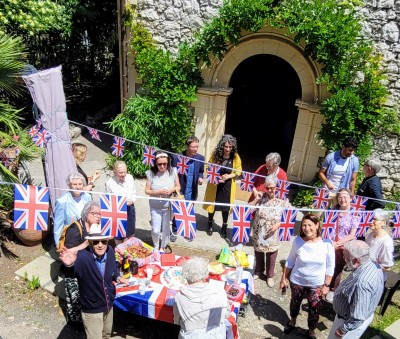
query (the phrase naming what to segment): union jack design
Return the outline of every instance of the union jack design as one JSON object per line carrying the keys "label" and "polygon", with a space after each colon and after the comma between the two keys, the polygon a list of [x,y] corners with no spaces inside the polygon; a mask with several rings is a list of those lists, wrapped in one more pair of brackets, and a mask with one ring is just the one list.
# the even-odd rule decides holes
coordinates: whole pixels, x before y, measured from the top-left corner
{"label": "union jack design", "polygon": [[114,156],[121,157],[123,156],[124,148],[125,148],[124,143],[125,145],[125,139],[115,136],[114,139],[113,144],[111,148],[112,149],[112,153]]}
{"label": "union jack design", "polygon": [[373,217],[374,215],[372,211],[367,211],[369,212],[361,212],[360,215],[360,222],[357,231],[356,236],[359,237],[365,237],[365,235],[368,231],[371,224],[373,220]]}
{"label": "union jack design", "polygon": [[101,140],[97,129],[92,128],[88,127],[89,134],[91,135],[92,139],[93,139],[97,140],[101,142]]}
{"label": "union jack design", "polygon": [[336,227],[337,222],[338,218],[338,212],[336,211],[324,211],[324,215],[323,222],[321,229],[322,235],[321,235],[323,239],[327,239],[330,237],[329,236]]}
{"label": "union jack design", "polygon": [[35,125],[34,125],[29,129],[28,133],[31,138],[36,135],[39,131],[40,130],[40,126],[37,124]]}
{"label": "union jack design", "polygon": [[360,196],[354,195],[351,202],[351,209],[354,210],[364,211],[365,210],[368,199],[368,198]]}
{"label": "union jack design", "polygon": [[156,151],[156,149],[150,146],[145,146],[144,149],[144,154],[141,162],[149,166],[154,166],[155,157]]}
{"label": "union jack design", "polygon": [[293,234],[293,230],[295,225],[297,214],[297,210],[284,209],[281,218],[281,222],[279,230],[279,240],[282,241],[290,241],[291,237]]}
{"label": "union jack design", "polygon": [[112,194],[101,194],[100,197],[101,219],[102,235],[112,236],[118,238],[122,238],[126,237],[127,214],[127,210],[126,197]]}
{"label": "union jack design", "polygon": [[188,162],[192,159],[182,156],[178,156],[178,160],[176,166],[177,166],[177,170],[178,174],[185,175],[188,173],[188,167],[189,169]]}
{"label": "union jack design", "polygon": [[208,184],[209,183],[218,184],[219,178],[220,180],[220,173],[221,167],[217,165],[213,164],[209,164],[208,168],[207,169],[207,174],[206,179]]}
{"label": "union jack design", "polygon": [[276,198],[284,200],[286,199],[289,192],[290,184],[290,182],[279,180],[278,180],[275,193]]}
{"label": "union jack design", "polygon": [[49,193],[47,187],[38,187],[29,185],[15,184],[14,189],[14,223],[13,227],[20,230],[26,229],[43,231],[47,231],[48,226]]}
{"label": "union jack design", "polygon": [[255,175],[251,173],[244,173],[243,172],[242,177],[240,184],[240,189],[244,191],[248,191],[251,192],[254,186],[254,181]]}
{"label": "union jack design", "polygon": [[393,238],[400,238],[400,211],[396,211],[394,214],[393,219],[393,225],[392,232]]}
{"label": "union jack design", "polygon": [[177,228],[177,234],[184,237],[194,239],[196,238],[196,220],[194,212],[194,203],[187,201],[171,201],[171,206],[175,217]]}
{"label": "union jack design", "polygon": [[317,209],[323,209],[327,208],[329,201],[328,202],[329,196],[329,191],[321,188],[317,188],[316,190],[315,188],[314,199],[312,206],[313,207]]}
{"label": "union jack design", "polygon": [[252,209],[246,206],[233,206],[233,220],[232,241],[235,242],[245,243],[249,242],[250,234],[250,224]]}
{"label": "union jack design", "polygon": [[41,128],[33,137],[32,135],[32,141],[38,146],[44,148],[47,143],[51,137],[51,135],[45,128]]}

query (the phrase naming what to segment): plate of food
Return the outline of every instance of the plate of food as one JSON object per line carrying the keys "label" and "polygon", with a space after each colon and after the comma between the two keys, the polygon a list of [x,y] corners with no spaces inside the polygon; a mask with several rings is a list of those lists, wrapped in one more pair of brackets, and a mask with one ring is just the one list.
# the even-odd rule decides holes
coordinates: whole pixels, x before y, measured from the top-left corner
{"label": "plate of food", "polygon": [[224,273],[226,269],[225,265],[217,261],[214,261],[209,263],[209,270],[210,274],[216,275],[220,275]]}
{"label": "plate of food", "polygon": [[235,300],[239,300],[243,297],[244,291],[241,287],[234,285],[228,285],[228,287],[226,289],[227,297],[230,299]]}
{"label": "plate of food", "polygon": [[160,280],[163,285],[168,288],[174,290],[179,290],[183,287],[187,285],[187,281],[186,280],[182,275],[182,267],[176,266],[175,267],[171,267],[162,272],[160,276]]}
{"label": "plate of food", "polygon": [[153,275],[157,275],[161,273],[162,270],[160,266],[156,264],[147,264],[145,265],[141,268],[145,273],[147,268],[152,268],[153,270]]}
{"label": "plate of food", "polygon": [[183,266],[186,261],[190,259],[190,257],[186,256],[183,256],[179,257],[176,261],[176,265],[179,266]]}

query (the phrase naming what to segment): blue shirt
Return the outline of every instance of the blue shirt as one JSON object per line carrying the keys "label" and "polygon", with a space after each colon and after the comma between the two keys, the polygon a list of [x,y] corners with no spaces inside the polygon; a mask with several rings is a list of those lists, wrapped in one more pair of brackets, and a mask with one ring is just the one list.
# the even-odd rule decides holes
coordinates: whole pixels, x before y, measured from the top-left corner
{"label": "blue shirt", "polygon": [[105,265],[107,258],[107,253],[106,253],[100,258],[99,259],[95,253],[93,253],[94,259],[97,266],[98,267],[101,274],[104,278],[105,266]]}
{"label": "blue shirt", "polygon": [[194,177],[194,162],[193,160],[189,160],[188,164],[188,168],[186,176],[187,177],[186,182],[186,186],[184,194],[185,196],[185,200],[192,200],[192,194],[194,182],[193,183]]}

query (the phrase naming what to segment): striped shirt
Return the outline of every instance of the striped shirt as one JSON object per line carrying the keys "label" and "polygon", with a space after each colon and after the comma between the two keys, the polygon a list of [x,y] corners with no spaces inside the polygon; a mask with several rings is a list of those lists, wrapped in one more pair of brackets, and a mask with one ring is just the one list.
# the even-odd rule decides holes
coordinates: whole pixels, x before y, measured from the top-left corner
{"label": "striped shirt", "polygon": [[357,329],[364,321],[368,319],[375,310],[378,304],[382,294],[384,286],[383,272],[379,265],[369,260],[349,275],[347,279],[342,282],[335,291],[333,303],[333,308],[337,315],[345,320],[344,324],[340,328],[343,333]]}

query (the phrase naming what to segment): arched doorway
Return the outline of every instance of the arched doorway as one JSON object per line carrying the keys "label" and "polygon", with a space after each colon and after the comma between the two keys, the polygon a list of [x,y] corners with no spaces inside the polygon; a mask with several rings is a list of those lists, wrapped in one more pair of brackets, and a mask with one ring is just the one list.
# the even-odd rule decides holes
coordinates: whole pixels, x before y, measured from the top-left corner
{"label": "arched doorway", "polygon": [[278,152],[282,158],[281,167],[286,170],[288,166],[298,117],[298,110],[294,102],[302,96],[301,83],[296,72],[290,64],[278,56],[267,54],[259,54],[250,57],[241,62],[234,71],[230,80],[229,87],[234,89],[228,99],[225,132],[233,135],[237,138],[239,152],[244,170],[254,172],[258,166],[264,163],[265,157],[269,152]]}

